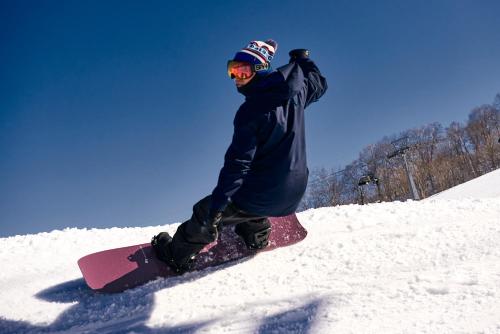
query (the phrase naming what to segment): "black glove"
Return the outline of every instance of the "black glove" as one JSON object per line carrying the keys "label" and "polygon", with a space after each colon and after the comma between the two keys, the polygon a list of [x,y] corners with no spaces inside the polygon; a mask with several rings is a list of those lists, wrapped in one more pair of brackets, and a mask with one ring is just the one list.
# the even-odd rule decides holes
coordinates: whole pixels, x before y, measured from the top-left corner
{"label": "black glove", "polygon": [[290,59],[290,62],[293,62],[300,59],[308,59],[310,54],[309,50],[305,49],[295,49],[289,52]]}
{"label": "black glove", "polygon": [[212,237],[213,241],[214,241],[218,239],[218,230],[220,221],[222,217],[222,212],[210,212],[208,218],[203,222],[203,226],[211,237]]}

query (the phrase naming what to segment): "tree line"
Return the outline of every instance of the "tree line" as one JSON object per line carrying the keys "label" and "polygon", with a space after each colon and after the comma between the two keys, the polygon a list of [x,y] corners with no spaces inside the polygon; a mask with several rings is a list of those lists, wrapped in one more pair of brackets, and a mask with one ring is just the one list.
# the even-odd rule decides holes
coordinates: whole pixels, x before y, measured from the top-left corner
{"label": "tree line", "polygon": [[491,104],[487,104],[474,108],[469,114],[466,123],[453,122],[446,127],[437,122],[406,130],[394,135],[385,137],[376,143],[363,148],[357,159],[340,170],[321,168],[315,168],[311,173],[307,191],[299,210],[328,206],[385,201],[403,201],[414,197],[422,199],[460,184],[494,170],[500,168],[500,92]]}

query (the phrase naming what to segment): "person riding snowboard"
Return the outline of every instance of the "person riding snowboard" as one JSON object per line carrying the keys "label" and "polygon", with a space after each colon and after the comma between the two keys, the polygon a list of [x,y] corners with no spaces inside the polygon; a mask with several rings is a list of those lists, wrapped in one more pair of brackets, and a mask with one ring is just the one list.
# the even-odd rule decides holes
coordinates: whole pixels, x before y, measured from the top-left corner
{"label": "person riding snowboard", "polygon": [[217,240],[219,231],[223,226],[235,225],[235,231],[244,241],[248,248],[258,250],[267,246],[271,225],[267,217],[285,216],[295,212],[305,192],[309,173],[306,160],[304,109],[321,97],[327,89],[327,83],[317,67],[309,58],[309,51],[305,49],[290,50],[290,63],[272,71],[271,62],[277,49],[277,43],[273,40],[261,41],[252,41],[228,62],[227,69],[229,77],[234,80],[238,91],[245,96],[245,100],[236,113],[234,120],[234,132],[232,141],[225,155],[224,165],[220,172],[217,185],[211,194],[194,204],[192,217],[179,226],[173,238],[166,231],[154,236],[151,243],[158,257],[178,273],[182,273],[190,269],[196,255],[207,245]]}

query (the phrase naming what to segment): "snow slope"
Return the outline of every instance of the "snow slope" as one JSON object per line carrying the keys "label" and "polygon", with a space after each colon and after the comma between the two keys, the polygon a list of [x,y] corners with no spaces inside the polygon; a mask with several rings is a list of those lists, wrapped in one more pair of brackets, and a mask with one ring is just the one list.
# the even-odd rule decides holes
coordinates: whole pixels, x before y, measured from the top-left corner
{"label": "snow slope", "polygon": [[491,172],[469,181],[452,188],[444,191],[433,196],[430,198],[451,199],[474,198],[489,198],[500,197],[500,169]]}
{"label": "snow slope", "polygon": [[[309,232],[308,238],[296,245],[261,254],[250,260],[166,280],[160,279],[120,294],[100,295],[89,290],[81,277],[76,261],[83,255],[104,249],[144,242],[160,230],[174,232],[178,224],[142,228],[72,229],[0,239],[0,333],[277,333],[500,333],[500,197],[487,198],[445,199],[437,197],[423,201],[384,203],[362,206],[354,205],[310,210],[299,214],[299,218]],[[500,176],[497,172],[493,181],[500,185]]]}

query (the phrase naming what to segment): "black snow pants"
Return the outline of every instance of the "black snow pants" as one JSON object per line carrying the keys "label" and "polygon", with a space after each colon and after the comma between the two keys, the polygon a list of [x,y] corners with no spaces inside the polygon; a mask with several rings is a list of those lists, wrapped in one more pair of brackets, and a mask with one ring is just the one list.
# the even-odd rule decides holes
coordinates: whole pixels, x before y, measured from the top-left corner
{"label": "black snow pants", "polygon": [[[172,255],[174,260],[178,265],[182,265],[188,262],[191,258],[197,254],[207,245],[214,241],[212,236],[202,224],[208,219],[212,196],[210,195],[197,202],[193,207],[193,213],[191,218],[179,226],[173,238],[171,246]],[[230,203],[222,213],[222,217],[219,223],[219,229],[229,225],[236,225],[236,229],[241,236],[245,239],[246,235],[250,240],[252,235],[270,228],[268,217],[250,214],[240,209],[233,203]]]}

